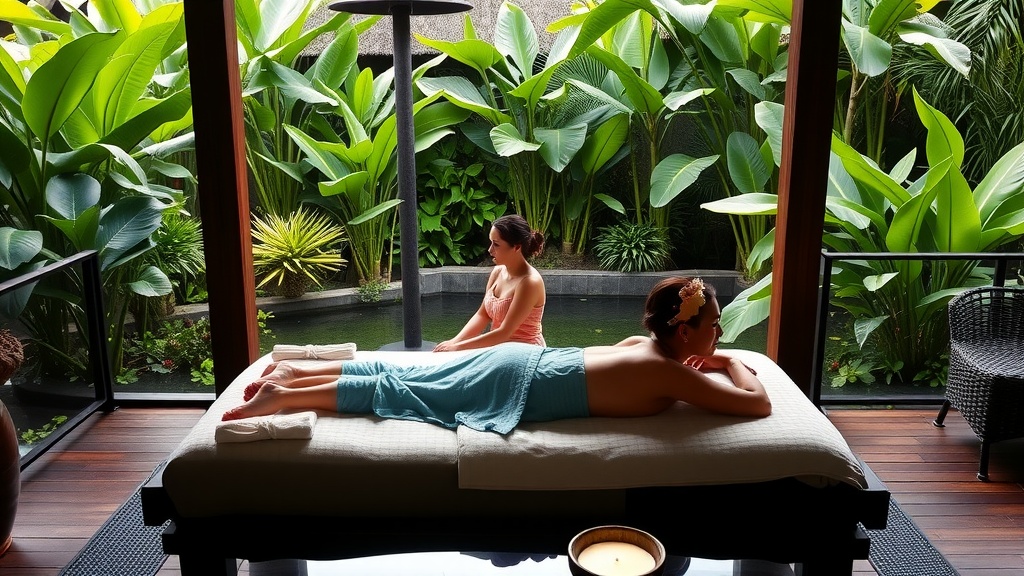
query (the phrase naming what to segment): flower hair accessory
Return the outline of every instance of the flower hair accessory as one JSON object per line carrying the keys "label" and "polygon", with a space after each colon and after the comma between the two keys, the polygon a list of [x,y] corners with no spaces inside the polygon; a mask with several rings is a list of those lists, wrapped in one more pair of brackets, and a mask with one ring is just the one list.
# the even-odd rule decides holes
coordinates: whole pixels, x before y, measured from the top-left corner
{"label": "flower hair accessory", "polygon": [[668,320],[668,325],[671,326],[688,321],[698,313],[700,307],[704,305],[706,301],[704,293],[705,286],[701,278],[693,278],[679,290],[679,296],[681,300],[679,307],[679,312],[673,317]]}

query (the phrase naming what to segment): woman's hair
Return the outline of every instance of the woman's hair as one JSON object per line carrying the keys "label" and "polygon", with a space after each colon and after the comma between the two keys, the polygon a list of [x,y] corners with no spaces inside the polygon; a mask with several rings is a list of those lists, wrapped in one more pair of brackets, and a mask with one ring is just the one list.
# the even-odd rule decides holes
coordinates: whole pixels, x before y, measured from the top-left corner
{"label": "woman's hair", "polygon": [[[682,301],[679,292],[692,287],[691,283],[699,280],[694,278],[686,277],[675,277],[662,280],[652,288],[646,299],[642,323],[646,329],[660,339],[668,339],[676,329],[675,322],[671,321],[679,314]],[[697,313],[683,322],[692,327],[698,327],[706,307],[701,305]],[[714,286],[704,283],[703,288],[705,303],[717,295]]]}
{"label": "woman's hair", "polygon": [[496,229],[503,240],[513,246],[520,245],[522,254],[526,258],[536,255],[540,255],[543,251],[544,245],[544,237],[542,233],[531,229],[524,217],[514,214],[498,217],[491,225]]}

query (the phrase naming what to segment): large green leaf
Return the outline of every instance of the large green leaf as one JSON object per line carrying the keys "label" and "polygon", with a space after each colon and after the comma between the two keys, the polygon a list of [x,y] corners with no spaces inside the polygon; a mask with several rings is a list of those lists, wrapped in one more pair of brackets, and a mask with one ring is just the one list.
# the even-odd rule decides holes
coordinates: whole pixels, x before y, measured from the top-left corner
{"label": "large green leaf", "polygon": [[1001,157],[993,166],[974,190],[974,199],[984,227],[988,228],[994,219],[1009,212],[1013,212],[1024,198],[1024,142],[1016,146]]}
{"label": "large green leaf", "polygon": [[950,160],[948,159],[938,166],[932,168],[925,177],[928,183],[924,187],[920,193],[912,197],[895,211],[889,231],[886,237],[886,245],[891,252],[916,252],[921,241],[921,234],[926,218],[931,212],[931,206],[937,192],[936,185],[939,181],[945,178],[950,166]]}
{"label": "large green leaf", "polygon": [[625,114],[617,114],[600,125],[586,141],[578,154],[583,171],[587,174],[594,174],[606,164],[610,159],[614,157],[625,143],[629,133],[629,117]]}
{"label": "large green leaf", "polygon": [[514,120],[485,101],[476,86],[464,77],[450,76],[446,77],[421,78],[416,84],[418,88],[427,96],[440,92],[451,102],[478,114],[495,126],[504,123],[509,123]]}
{"label": "large green leaf", "polygon": [[568,55],[573,57],[581,53],[597,43],[599,39],[621,22],[644,5],[648,12],[653,13],[654,9],[650,2],[635,3],[624,0],[605,0],[588,12],[580,27],[579,33]]}
{"label": "large green leaf", "polygon": [[0,268],[11,270],[32,260],[39,253],[43,246],[43,238],[42,233],[36,230],[21,230],[9,227],[0,227]]}
{"label": "large green leaf", "polygon": [[153,198],[141,196],[125,198],[115,203],[102,215],[94,247],[100,251],[101,269],[105,270],[117,263],[123,262],[122,258],[142,243],[149,241],[150,237],[161,226],[163,206]]}
{"label": "large green leaf", "polygon": [[792,0],[718,0],[717,5],[724,7],[730,7],[741,8],[749,11],[745,17],[750,20],[776,23],[788,25],[792,20]]}
{"label": "large green leaf", "polygon": [[952,165],[945,176],[936,185],[936,209],[935,244],[938,251],[955,252],[972,252],[980,249],[981,231],[981,219],[968,183],[956,165]]}
{"label": "large green leaf", "polygon": [[507,157],[524,152],[530,152],[538,150],[542,145],[538,143],[526,141],[515,126],[509,122],[495,127],[490,132],[490,137],[496,151],[500,156]]}
{"label": "large green leaf", "polygon": [[737,131],[729,135],[727,142],[727,158],[729,174],[733,182],[741,193],[762,192],[771,172],[762,159],[759,146],[752,136],[744,132]]}
{"label": "large green leaf", "polygon": [[702,208],[716,213],[751,216],[770,216],[777,214],[778,202],[778,196],[774,194],[762,193],[747,193],[700,204]]}
{"label": "large green leaf", "polygon": [[661,160],[656,166],[651,175],[650,200],[651,206],[657,208],[666,206],[681,192],[695,182],[703,170],[713,165],[719,159],[718,155],[696,158],[681,154],[673,154]]}
{"label": "large green leaf", "polygon": [[642,78],[618,56],[606,50],[593,46],[585,50],[588,54],[605,64],[616,76],[624,87],[627,97],[638,112],[649,115],[655,115],[665,106],[663,98],[657,90]]}
{"label": "large green leaf", "polygon": [[511,59],[521,74],[520,78],[527,79],[533,75],[533,64],[539,52],[539,44],[536,32],[531,21],[524,11],[517,6],[508,2],[503,2],[498,11],[496,18],[494,36],[494,46],[498,52],[507,58]]}
{"label": "large green leaf", "polygon": [[365,171],[357,171],[349,174],[339,179],[328,182],[322,182],[318,184],[318,188],[321,195],[326,197],[341,194],[350,194],[361,191],[365,186],[369,179],[369,174]]}
{"label": "large green leaf", "polygon": [[343,26],[337,32],[334,39],[320,53],[316,60],[306,74],[311,82],[318,81],[331,88],[338,88],[354,67],[358,56],[358,38],[351,26]]}
{"label": "large green leaf", "polygon": [[[335,33],[335,39],[341,34],[343,29],[352,17],[346,13],[334,13],[330,18],[318,26],[303,30],[301,35],[295,36],[280,47],[268,51],[267,55],[274,59],[275,61],[297,67],[299,56],[306,51],[310,44],[325,34]],[[383,16],[370,16],[361,20],[355,27],[371,26]],[[306,18],[306,22],[311,22],[312,18]]]}
{"label": "large green leaf", "polygon": [[854,329],[855,337],[859,347],[862,348],[870,335],[873,332],[887,320],[889,316],[880,316],[871,318],[857,318],[854,323]]}
{"label": "large green leaf", "polygon": [[744,49],[741,43],[737,30],[730,21],[723,18],[713,18],[708,20],[707,24],[700,35],[700,39],[711,51],[718,60],[724,63],[740,64],[745,62]]}
{"label": "large green leaf", "polygon": [[926,153],[929,165],[933,166],[948,158],[952,158],[954,166],[959,168],[962,164],[965,151],[963,138],[950,120],[941,112],[923,100],[914,87],[913,92],[915,105],[919,116],[927,130]]}
{"label": "large green leaf", "polygon": [[129,35],[134,34],[139,27],[142,20],[141,16],[131,0],[92,0],[90,10],[94,10],[110,29],[120,30]]}
{"label": "large green leaf", "polygon": [[402,200],[398,199],[392,199],[375,206],[359,215],[346,223],[353,226],[361,224],[383,215],[391,210],[401,204]]}
{"label": "large green leaf", "polygon": [[930,53],[938,59],[944,62],[965,78],[969,76],[972,56],[970,49],[963,44],[951,39],[938,37],[922,32],[906,32],[900,31],[900,38],[907,43],[922,46]]}
{"label": "large green leaf", "polygon": [[898,208],[910,199],[910,194],[888,175],[843,141],[837,135],[833,133],[832,144],[832,151],[839,156],[846,170],[857,182],[861,186],[877,194],[886,199]]}
{"label": "large green leaf", "polygon": [[534,131],[534,137],[541,145],[539,152],[541,156],[554,171],[559,173],[570,163],[572,159],[582,147],[586,141],[587,125],[581,124],[558,129],[538,128]]}
{"label": "large green leaf", "polygon": [[776,166],[781,166],[782,142],[782,132],[784,112],[784,106],[780,104],[772,102],[759,102],[754,106],[755,116],[755,120],[758,126],[766,133],[768,142],[772,152],[774,162]]}
{"label": "large green leaf", "polygon": [[723,308],[720,323],[723,333],[720,339],[723,342],[734,342],[737,336],[747,329],[759,324],[768,318],[770,310],[772,279],[773,274],[769,273],[763,278],[737,295],[732,302]]}
{"label": "large green leaf", "polygon": [[760,270],[769,260],[773,256],[776,232],[776,228],[773,228],[759,240],[755,244],[751,249],[747,259],[746,267],[750,270]]}
{"label": "large green leaf", "polygon": [[294,126],[284,125],[285,131],[306,155],[305,159],[330,180],[337,180],[348,174],[350,170],[333,154],[327,150],[325,144],[317,141]]}
{"label": "large green leaf", "polygon": [[564,61],[560,61],[547,64],[548,65],[541,74],[535,75],[523,82],[509,93],[526,101],[525,107],[530,110],[534,110],[537,106],[538,102],[546,95],[549,82],[551,78],[559,69]]}
{"label": "large green leaf", "polygon": [[918,0],[881,0],[871,10],[868,19],[868,27],[870,32],[877,37],[886,38],[893,32],[900,23],[917,15],[917,6]]}
{"label": "large green leaf", "polygon": [[109,133],[114,127],[123,123],[133,112],[136,104],[145,91],[160,63],[163,44],[175,27],[177,23],[164,24],[140,29],[126,38],[114,52],[109,63],[98,74],[92,89],[93,106],[99,115],[95,124],[101,128],[101,136]]}
{"label": "large green leaf", "polygon": [[100,69],[105,66],[111,53],[116,49],[121,40],[112,34],[96,33],[76,39],[65,45],[33,74],[26,87],[23,108],[26,121],[33,133],[42,140],[42,147],[47,149],[50,136],[55,134],[79,105],[92,86]]}
{"label": "large green leaf", "polygon": [[421,43],[473,68],[484,78],[487,74],[487,69],[502,59],[502,55],[488,42],[477,39],[467,39],[456,42],[431,39],[415,33],[415,38]]}
{"label": "large green leaf", "polygon": [[53,17],[47,18],[28,7],[25,3],[15,0],[0,0],[0,21],[5,21],[17,26],[24,26],[52,33],[57,36],[64,36],[71,33],[71,28],[69,24]]}
{"label": "large green leaf", "polygon": [[64,219],[73,220],[79,217],[85,210],[98,204],[100,200],[101,192],[100,182],[85,173],[59,175],[52,178],[47,182],[45,193],[46,202],[54,211]]}
{"label": "large green leaf", "polygon": [[871,33],[868,28],[856,25],[845,19],[842,21],[843,31],[843,39],[848,52],[858,71],[870,77],[874,77],[884,73],[889,67],[893,50],[889,43]]}
{"label": "large green leaf", "polygon": [[163,271],[154,266],[147,266],[140,271],[135,279],[128,282],[127,285],[133,293],[143,296],[150,297],[154,297],[163,296],[171,293],[172,289],[171,282]]}
{"label": "large green leaf", "polygon": [[[699,35],[708,23],[715,6],[716,2],[712,1],[705,3],[688,3],[675,0],[652,0],[651,3],[666,12],[687,31],[692,34]],[[668,23],[658,18],[663,25]],[[644,5],[638,1],[638,5]]]}
{"label": "large green leaf", "polygon": [[255,36],[255,49],[264,52],[282,44],[286,41],[294,38],[296,29],[301,30],[312,7],[321,3],[317,0],[262,0],[258,2],[260,17],[260,26]]}

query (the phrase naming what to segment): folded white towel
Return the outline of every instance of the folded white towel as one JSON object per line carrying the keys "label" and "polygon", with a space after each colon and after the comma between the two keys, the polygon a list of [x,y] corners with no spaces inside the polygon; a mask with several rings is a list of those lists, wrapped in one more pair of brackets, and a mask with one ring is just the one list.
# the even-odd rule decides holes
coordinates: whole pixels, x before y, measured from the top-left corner
{"label": "folded white towel", "polygon": [[329,360],[350,360],[355,358],[356,346],[355,342],[330,345],[275,345],[271,355],[274,361],[294,359]]}
{"label": "folded white towel", "polygon": [[261,416],[221,422],[216,425],[215,434],[215,442],[222,443],[249,442],[270,439],[311,439],[316,420],[316,413],[311,411],[290,414],[276,414],[268,416]]}

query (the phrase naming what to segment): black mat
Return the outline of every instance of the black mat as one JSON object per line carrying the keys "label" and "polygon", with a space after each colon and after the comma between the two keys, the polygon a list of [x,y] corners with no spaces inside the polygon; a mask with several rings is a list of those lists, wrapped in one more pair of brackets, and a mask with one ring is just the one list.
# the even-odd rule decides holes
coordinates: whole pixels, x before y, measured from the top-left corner
{"label": "black mat", "polygon": [[880,576],[958,576],[958,573],[928,540],[916,524],[902,510],[896,500],[890,498],[887,528],[879,530],[866,530],[871,540],[870,544],[869,561]]}
{"label": "black mat", "polygon": [[156,574],[167,558],[162,549],[160,536],[165,526],[144,526],[140,492],[138,490],[106,521],[70,563],[60,572],[60,576],[150,576]]}

